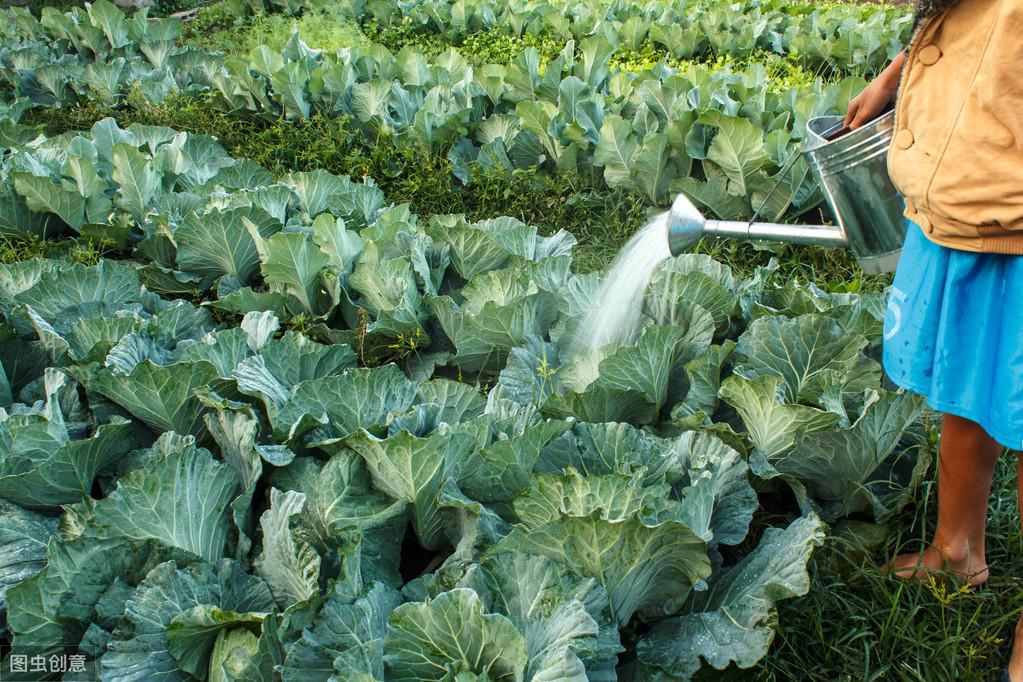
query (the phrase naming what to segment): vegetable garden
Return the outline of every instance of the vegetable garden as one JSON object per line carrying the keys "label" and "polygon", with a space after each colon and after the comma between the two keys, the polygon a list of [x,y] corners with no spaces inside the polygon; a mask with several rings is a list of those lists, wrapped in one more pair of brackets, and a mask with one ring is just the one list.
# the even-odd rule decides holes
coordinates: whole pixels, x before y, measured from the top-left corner
{"label": "vegetable garden", "polygon": [[[643,304],[645,326],[637,343],[572,353],[566,343],[596,300],[603,266],[648,215],[685,191],[717,218],[820,219],[822,196],[797,154],[807,118],[839,111],[908,39],[912,19],[900,7],[751,0],[673,3],[593,0],[343,0],[339,2],[224,0],[185,23],[99,1],[82,7],[9,10],[0,30],[0,605],[5,655],[80,652],[89,670],[68,680],[443,680],[986,679],[1012,623],[985,606],[1019,593],[1009,577],[974,595],[880,578],[872,562],[927,524],[936,430],[920,400],[885,384],[879,361],[886,279],[860,276],[846,256],[809,248],[711,244],[661,264]],[[1018,535],[1004,531],[988,554],[1019,551]],[[937,628],[928,635],[892,624],[903,618]],[[1009,524],[1015,510],[996,508],[996,527]]]}

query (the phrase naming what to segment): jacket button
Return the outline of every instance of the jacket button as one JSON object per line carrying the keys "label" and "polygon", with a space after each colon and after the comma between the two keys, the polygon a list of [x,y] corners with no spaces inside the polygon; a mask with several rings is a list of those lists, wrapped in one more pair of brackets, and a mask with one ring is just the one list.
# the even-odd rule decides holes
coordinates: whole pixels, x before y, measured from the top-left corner
{"label": "jacket button", "polygon": [[918,59],[921,64],[928,66],[935,64],[942,57],[942,51],[936,44],[930,44],[922,47],[918,54]]}
{"label": "jacket button", "polygon": [[909,149],[914,143],[915,139],[911,131],[907,129],[903,129],[896,134],[893,141],[895,145],[898,149]]}

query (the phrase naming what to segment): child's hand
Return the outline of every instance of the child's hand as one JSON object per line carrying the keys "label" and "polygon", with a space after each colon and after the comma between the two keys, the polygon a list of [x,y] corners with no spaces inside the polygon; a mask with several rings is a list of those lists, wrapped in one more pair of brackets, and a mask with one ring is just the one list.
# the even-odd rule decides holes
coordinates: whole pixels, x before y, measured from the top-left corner
{"label": "child's hand", "polygon": [[844,125],[852,129],[858,128],[877,117],[896,97],[902,69],[906,56],[906,52],[900,52],[888,67],[864,89],[861,93],[851,100],[844,121]]}
{"label": "child's hand", "polygon": [[861,93],[851,100],[844,121],[844,126],[852,129],[856,129],[872,120],[882,113],[886,106],[894,100],[897,91],[884,86],[876,79],[866,87]]}

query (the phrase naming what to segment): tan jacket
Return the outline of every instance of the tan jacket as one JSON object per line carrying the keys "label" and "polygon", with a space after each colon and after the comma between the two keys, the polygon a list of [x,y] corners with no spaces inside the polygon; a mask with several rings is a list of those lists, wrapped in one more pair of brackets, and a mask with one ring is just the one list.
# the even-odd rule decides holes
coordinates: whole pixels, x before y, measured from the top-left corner
{"label": "tan jacket", "polygon": [[906,216],[921,226],[930,240],[948,247],[969,251],[1023,254],[1023,0],[959,0],[949,11],[923,22],[910,45],[896,106],[895,132],[888,158],[889,172],[895,185],[906,198]]}

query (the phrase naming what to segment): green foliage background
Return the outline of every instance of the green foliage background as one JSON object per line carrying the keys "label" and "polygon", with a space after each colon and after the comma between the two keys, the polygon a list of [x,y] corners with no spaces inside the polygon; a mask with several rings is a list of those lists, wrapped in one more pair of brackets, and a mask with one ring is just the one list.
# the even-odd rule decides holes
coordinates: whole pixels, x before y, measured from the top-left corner
{"label": "green foliage background", "polygon": [[[782,603],[779,618],[779,635],[771,654],[750,673],[703,671],[699,679],[939,679],[986,680],[1005,659],[1011,629],[1022,605],[1018,580],[1021,550],[1015,504],[1011,503],[1012,473],[1008,460],[999,470],[996,498],[991,507],[991,558],[995,573],[988,587],[970,594],[938,586],[906,584],[879,576],[875,560],[921,544],[933,524],[933,482],[927,482],[909,507],[886,521],[886,527],[844,522],[832,527],[830,541],[811,562],[812,590],[808,596]],[[548,236],[564,228],[580,238],[575,267],[583,271],[600,269],[651,213],[643,200],[631,189],[609,188],[600,176],[525,169],[478,174],[470,187],[456,180],[447,153],[423,153],[380,138],[371,141],[349,118],[314,114],[307,119],[247,115],[217,110],[216,98],[204,93],[184,93],[153,103],[131,88],[114,101],[79,100],[67,106],[35,108],[24,115],[20,123],[52,135],[85,129],[110,114],[123,126],[143,123],[216,136],[233,157],[256,160],[278,178],[290,172],[319,169],[375,179],[391,202],[407,202],[421,215],[464,213],[472,221],[505,214],[538,226]],[[295,28],[311,47],[329,50],[380,43],[395,52],[412,45],[433,59],[453,46],[473,65],[504,64],[531,46],[545,62],[555,58],[565,42],[551,32],[515,32],[503,27],[470,29],[412,12],[400,17],[381,2],[356,18],[342,5],[265,7],[223,2],[202,9],[183,31],[184,44],[246,57],[260,44],[281,52]],[[851,73],[868,79],[883,62],[875,59],[842,69],[810,52],[708,51],[681,60],[647,41],[615,52],[611,64],[637,72],[661,62],[683,71],[690,64],[735,72],[763,64],[771,89],[805,88],[818,77],[829,83]],[[846,254],[813,249],[727,243],[701,245],[700,249],[728,263],[736,273],[747,277],[776,257],[781,280],[813,281],[831,292],[881,291],[888,283],[885,277],[862,279]],[[115,242],[85,235],[59,241],[4,237],[0,242],[0,261],[15,262],[32,257],[55,257],[88,265],[124,254]],[[841,4],[767,3],[793,13],[828,10]],[[863,7],[860,16],[898,17],[904,9]],[[307,323],[296,318],[295,330]]]}

